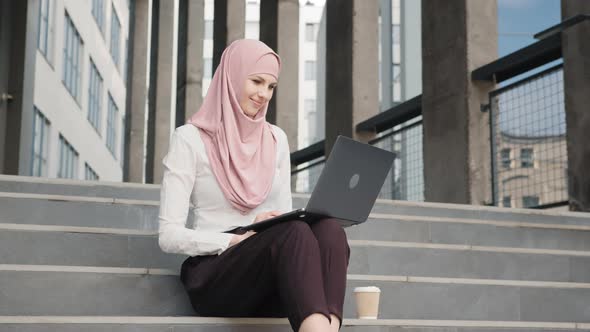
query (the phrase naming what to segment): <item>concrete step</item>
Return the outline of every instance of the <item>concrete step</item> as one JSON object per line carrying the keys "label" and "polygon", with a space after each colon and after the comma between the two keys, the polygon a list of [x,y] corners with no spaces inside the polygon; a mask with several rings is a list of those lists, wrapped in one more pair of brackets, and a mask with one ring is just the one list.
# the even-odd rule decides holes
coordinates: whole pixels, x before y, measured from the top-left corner
{"label": "concrete step", "polygon": [[125,199],[144,200],[152,200],[159,201],[160,185],[99,181],[92,181],[65,179],[44,178],[36,177],[5,175],[0,175],[0,192],[32,193],[39,194],[46,194],[91,197],[108,197]]}
{"label": "concrete step", "polygon": [[[381,215],[371,218],[362,225],[346,228],[350,239],[366,239],[390,241],[402,241],[493,246],[500,246],[565,250],[590,250],[590,226],[524,223],[520,222],[500,222],[492,220],[476,220],[390,215]],[[156,230],[158,206],[140,205],[125,201],[76,201],[31,200],[25,199],[0,197],[0,222],[27,224],[39,223],[49,225],[61,225],[124,228],[150,230]],[[30,209],[32,204],[36,209]]]}
{"label": "concrete step", "polygon": [[146,230],[157,230],[159,203],[154,201],[136,201],[112,198],[61,196],[9,193],[0,193],[0,222],[7,223],[54,225],[120,228]]}
{"label": "concrete step", "polygon": [[[452,218],[373,214],[366,223],[347,228],[348,237],[352,239],[460,244],[568,250],[590,250],[590,225],[570,225],[560,224],[558,219],[554,224],[511,221],[502,221],[479,219]],[[23,199],[21,194],[0,194],[0,223],[34,224],[118,228],[156,231],[157,227],[158,207],[157,202],[63,196],[32,196],[28,194]]]}
{"label": "concrete step", "polygon": [[[424,216],[450,218],[458,218],[545,223],[578,224],[590,225],[590,219],[587,214],[561,211],[556,211],[521,209],[466,205],[383,200],[378,199],[372,213],[381,213],[414,216]],[[73,196],[84,197],[99,197],[138,200],[159,201],[159,185],[97,181],[89,181],[62,179],[56,179],[20,176],[0,175],[0,192],[8,192]],[[294,207],[303,207],[309,198],[309,194],[293,193]]]}
{"label": "concrete step", "polygon": [[[151,200],[131,200],[114,198],[29,194],[0,192],[0,209],[2,213],[0,222],[16,223],[48,224],[78,226],[133,228],[138,229],[156,229],[159,202]],[[590,213],[578,213],[481,207],[450,205],[458,208],[452,213],[443,213],[447,204],[396,202],[382,202],[374,208],[370,218],[377,219],[434,222],[469,224],[482,224],[482,221],[489,224],[512,227],[522,227],[551,228],[561,224],[563,229],[590,230]],[[393,207],[389,214],[385,214],[380,210],[384,206]],[[475,218],[471,216],[481,208],[483,213]],[[440,215],[432,215],[433,209],[440,212]],[[294,202],[301,200],[295,197]]]}
{"label": "concrete step", "polygon": [[[286,332],[291,331],[286,319],[262,318],[216,318],[194,317],[165,317],[161,316],[133,317],[70,316],[66,317],[54,316],[40,316],[22,317],[0,316],[0,329],[4,332],[44,332],[51,331],[74,332],[84,331],[91,332],[135,332],[139,331],[150,332],[230,332],[252,332],[256,331],[265,332]],[[410,330],[414,332],[524,332],[547,331],[578,331],[590,329],[590,324],[563,322],[525,322],[503,321],[460,321],[438,320],[412,320],[386,319],[370,320],[344,319],[341,331],[346,332],[406,332]]]}
{"label": "concrete step", "polygon": [[[548,321],[590,323],[590,284],[523,282],[499,284],[483,280],[439,279],[408,279],[384,276],[350,275],[348,281],[344,317],[354,317],[354,305],[350,290],[357,286],[376,285],[382,289],[380,317],[387,319],[472,320],[526,321],[544,322]],[[193,315],[192,310],[178,278],[173,271],[158,270],[40,266],[1,266],[0,275],[0,316],[56,315],[173,316]]]}
{"label": "concrete step", "polygon": [[[354,240],[349,240],[351,251],[349,273],[356,274],[364,273],[386,275],[473,278],[520,280],[557,281],[590,282],[590,251],[563,251],[521,248],[429,244],[431,243]],[[157,237],[154,233],[129,230],[56,227],[0,224],[0,264],[53,265],[163,268],[177,270],[186,256],[166,254],[162,252],[157,243]]]}
{"label": "concrete step", "polygon": [[[378,199],[372,210],[372,214],[389,214],[409,216],[431,217],[442,218],[461,219],[484,220],[509,221],[514,222],[547,223],[551,224],[556,223],[567,225],[590,225],[590,213],[548,210],[524,209],[457,204],[403,201]],[[293,203],[294,207],[304,207],[309,197],[309,195],[293,194]]]}

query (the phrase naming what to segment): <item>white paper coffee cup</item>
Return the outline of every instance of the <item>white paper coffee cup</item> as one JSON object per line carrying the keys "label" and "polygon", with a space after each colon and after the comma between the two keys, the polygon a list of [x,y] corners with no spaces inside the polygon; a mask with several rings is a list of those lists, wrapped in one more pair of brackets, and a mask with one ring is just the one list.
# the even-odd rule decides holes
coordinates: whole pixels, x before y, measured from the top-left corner
{"label": "white paper coffee cup", "polygon": [[379,308],[380,288],[373,286],[367,287],[356,287],[353,292],[354,292],[356,301],[357,315],[358,319],[377,319],[378,315]]}

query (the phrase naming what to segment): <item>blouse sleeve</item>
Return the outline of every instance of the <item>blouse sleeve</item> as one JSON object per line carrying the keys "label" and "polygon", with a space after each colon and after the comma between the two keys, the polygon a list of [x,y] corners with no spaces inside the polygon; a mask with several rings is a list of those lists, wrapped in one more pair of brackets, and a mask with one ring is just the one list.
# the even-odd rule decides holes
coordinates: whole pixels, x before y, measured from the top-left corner
{"label": "blouse sleeve", "polygon": [[278,200],[278,210],[284,213],[289,212],[293,210],[292,204],[291,181],[291,171],[290,154],[287,136],[280,128],[279,130],[281,133],[282,138],[280,141],[279,152],[280,150],[279,169],[279,173],[281,181],[281,185],[280,192]]}
{"label": "blouse sleeve", "polygon": [[160,195],[159,228],[159,246],[165,252],[193,256],[219,254],[227,249],[233,234],[217,232],[197,231],[186,227],[191,195],[195,180],[197,168],[197,156],[196,152],[187,139],[186,140],[177,129],[172,136],[168,152],[163,161],[164,169]]}

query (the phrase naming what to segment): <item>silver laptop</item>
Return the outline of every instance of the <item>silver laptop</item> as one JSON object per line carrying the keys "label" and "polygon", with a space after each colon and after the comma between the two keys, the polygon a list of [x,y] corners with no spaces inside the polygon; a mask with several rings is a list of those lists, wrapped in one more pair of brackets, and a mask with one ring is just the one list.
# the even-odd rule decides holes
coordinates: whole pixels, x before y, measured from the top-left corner
{"label": "silver laptop", "polygon": [[343,227],[349,226],[365,222],[376,200],[394,160],[395,154],[391,152],[341,136],[338,137],[308,202],[305,208],[295,210],[263,221],[239,228],[244,231],[261,231],[278,223],[287,221],[300,220],[310,223],[325,218],[335,218],[341,221]]}

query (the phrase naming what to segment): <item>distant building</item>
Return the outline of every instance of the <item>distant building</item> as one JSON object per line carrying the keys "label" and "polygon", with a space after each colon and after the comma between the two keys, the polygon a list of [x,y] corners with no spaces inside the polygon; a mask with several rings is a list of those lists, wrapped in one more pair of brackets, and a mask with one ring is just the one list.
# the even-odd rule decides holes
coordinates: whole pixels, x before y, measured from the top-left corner
{"label": "distant building", "polygon": [[36,29],[27,29],[27,38],[37,36],[34,63],[26,64],[24,70],[32,70],[32,79],[25,81],[25,90],[33,91],[30,114],[24,114],[22,120],[18,174],[23,175],[80,179],[122,181],[123,136],[125,116],[127,55],[129,23],[129,4],[127,0],[94,0],[84,1],[62,0],[28,1],[28,11],[38,11],[37,22],[27,21],[27,25],[38,25]]}
{"label": "distant building", "polygon": [[497,197],[499,206],[506,207],[525,208],[563,201],[567,200],[567,164],[566,135],[539,137],[512,136],[503,132],[500,136],[500,143],[498,147],[498,160],[496,161],[498,178],[497,184],[498,192]]}

